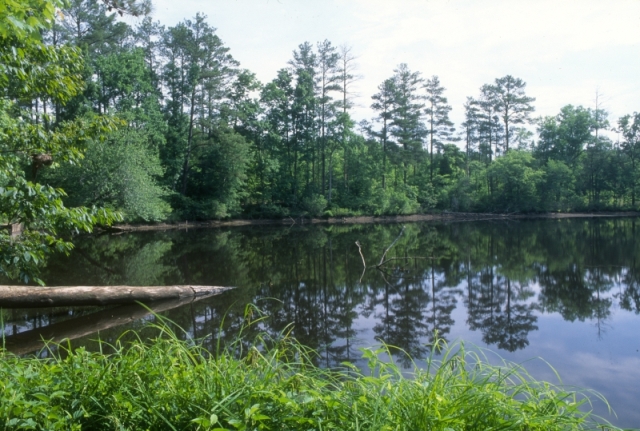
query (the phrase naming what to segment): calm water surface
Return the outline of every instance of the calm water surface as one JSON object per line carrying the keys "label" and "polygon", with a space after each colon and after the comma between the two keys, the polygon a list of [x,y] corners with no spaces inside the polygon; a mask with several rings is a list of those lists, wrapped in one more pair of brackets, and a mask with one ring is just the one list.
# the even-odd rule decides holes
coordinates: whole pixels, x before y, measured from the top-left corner
{"label": "calm water surface", "polygon": [[[319,352],[319,364],[331,366],[347,360],[359,364],[359,348],[373,346],[380,340],[401,348],[416,358],[424,357],[435,332],[448,341],[463,340],[494,351],[507,360],[523,362],[539,356],[554,366],[566,385],[596,389],[607,397],[619,417],[606,417],[616,425],[640,428],[640,220],[612,218],[407,224],[357,225],[262,227],[135,233],[80,238],[72,255],[52,260],[42,276],[51,285],[155,285],[188,284],[237,286],[222,295],[193,302],[159,304],[156,309],[186,329],[189,335],[214,348],[218,339],[232,339],[245,320],[245,305],[254,303],[269,316],[251,330],[276,334],[289,329],[296,338]],[[18,354],[38,350],[40,338],[70,337],[73,345],[95,346],[98,331],[102,340],[113,341],[129,328],[140,328],[153,318],[135,306],[104,309],[88,308],[66,309],[2,310],[6,345]],[[528,361],[526,367],[535,377],[555,381],[553,371],[542,361]],[[381,268],[376,268],[384,253],[397,237]],[[367,267],[366,272],[355,241],[359,241]],[[399,354],[396,360],[409,368],[410,362]],[[603,404],[595,404],[595,411],[606,414]]]}

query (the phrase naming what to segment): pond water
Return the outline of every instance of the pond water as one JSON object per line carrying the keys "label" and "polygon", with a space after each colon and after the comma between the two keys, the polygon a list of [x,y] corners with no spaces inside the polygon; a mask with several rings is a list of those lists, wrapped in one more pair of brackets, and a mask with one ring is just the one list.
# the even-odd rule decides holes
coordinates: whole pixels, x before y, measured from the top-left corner
{"label": "pond water", "polygon": [[[461,340],[492,350],[507,360],[523,363],[536,378],[557,381],[548,364],[531,358],[542,357],[556,369],[565,385],[594,389],[606,396],[618,417],[607,416],[604,404],[596,403],[593,408],[617,426],[640,427],[640,267],[640,220],[633,218],[596,218],[592,219],[526,220],[399,224],[260,227],[147,232],[81,237],[71,256],[52,259],[42,275],[49,285],[160,285],[183,284],[235,286],[233,290],[204,300],[157,304],[155,309],[187,330],[183,336],[200,339],[213,350],[219,340],[232,340],[248,318],[246,304],[254,304],[268,317],[246,330],[251,333],[288,331],[300,341],[318,351],[320,365],[333,366],[346,360],[360,364],[358,348],[374,346],[380,340],[403,349],[415,358],[425,357],[435,332],[448,341]],[[41,337],[49,339],[72,338],[71,345],[95,347],[98,334],[102,340],[113,342],[128,329],[138,329],[156,318],[136,306],[106,308],[2,310],[5,343],[9,349],[22,354],[42,348]],[[396,360],[404,366],[411,367],[405,355],[398,354]],[[386,262],[377,269],[383,255]]]}

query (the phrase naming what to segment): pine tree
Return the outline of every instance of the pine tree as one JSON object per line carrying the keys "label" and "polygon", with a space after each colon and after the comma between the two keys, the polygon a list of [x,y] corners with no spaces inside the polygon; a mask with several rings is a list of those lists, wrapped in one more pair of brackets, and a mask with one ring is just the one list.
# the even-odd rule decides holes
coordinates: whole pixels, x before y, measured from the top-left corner
{"label": "pine tree", "polygon": [[346,191],[349,192],[349,177],[348,154],[349,150],[347,136],[350,130],[345,126],[349,124],[350,118],[347,111],[353,106],[353,102],[352,98],[356,96],[352,88],[355,81],[360,78],[355,73],[355,57],[351,54],[352,48],[346,45],[341,45],[339,52],[338,81],[342,98],[340,105],[342,112],[342,116],[339,120],[341,125],[341,143],[343,150],[343,179]]}
{"label": "pine tree", "polygon": [[520,79],[509,75],[495,79],[495,84],[487,87],[492,94],[491,98],[494,104],[497,113],[500,117],[504,126],[505,152],[509,152],[509,144],[513,130],[511,130],[512,126],[520,124],[525,124],[530,121],[529,114],[535,110],[532,104],[536,99],[525,95],[525,89],[526,83]]}
{"label": "pine tree", "polygon": [[395,81],[391,78],[386,80],[378,86],[379,92],[372,96],[374,103],[370,106],[373,110],[378,112],[378,116],[377,121],[382,123],[381,129],[373,134],[380,140],[382,148],[382,157],[383,157],[381,181],[383,190],[386,188],[386,179],[388,152],[388,146],[390,143],[390,133],[389,129],[393,116],[395,97]]}
{"label": "pine tree", "polygon": [[228,53],[229,49],[225,47],[213,28],[206,23],[206,16],[197,14],[193,21],[187,20],[164,33],[163,52],[167,59],[164,72],[165,82],[169,98],[166,105],[169,127],[168,152],[164,155],[168,168],[168,175],[173,189],[179,190],[180,194],[186,196],[191,168],[196,134],[206,140],[216,126],[221,105],[228,93],[229,86],[236,74],[237,63]]}
{"label": "pine tree", "polygon": [[[340,89],[339,81],[338,64],[340,57],[335,47],[327,40],[317,44],[317,66],[318,72],[317,76],[319,93],[318,97],[321,149],[321,190],[323,195],[325,194],[326,182],[325,178],[326,168],[327,138],[327,129],[328,123],[334,119],[336,115],[336,104],[331,97],[330,93]],[[329,201],[331,200],[329,191]]]}
{"label": "pine tree", "polygon": [[455,130],[453,124],[450,120],[448,115],[452,108],[447,103],[447,98],[443,96],[445,88],[441,86],[437,76],[434,76],[425,83],[424,88],[426,92],[426,103],[425,113],[427,117],[430,151],[430,181],[433,182],[433,167],[434,163],[433,159],[434,149],[434,144],[440,153],[444,141],[451,138]]}
{"label": "pine tree", "polygon": [[468,178],[470,175],[470,166],[469,168],[472,153],[477,148],[479,121],[479,110],[477,102],[472,97],[468,97],[464,105],[465,113],[465,120],[462,124],[463,130],[463,138],[465,142],[466,164],[466,172]]}
{"label": "pine tree", "polygon": [[422,149],[422,142],[426,132],[422,119],[423,97],[417,92],[424,82],[419,72],[411,72],[406,64],[402,62],[394,72],[394,107],[391,122],[390,134],[396,138],[398,145],[402,148],[403,170],[403,182],[407,184],[407,171],[409,165],[416,165]]}
{"label": "pine tree", "polygon": [[310,43],[306,42],[299,46],[297,51],[292,52],[294,57],[289,63],[296,80],[292,107],[293,133],[293,173],[292,196],[294,200],[298,199],[300,191],[299,165],[304,164],[304,180],[306,194],[312,194],[316,189],[316,168],[318,151],[317,108],[318,101],[317,96],[317,56]]}

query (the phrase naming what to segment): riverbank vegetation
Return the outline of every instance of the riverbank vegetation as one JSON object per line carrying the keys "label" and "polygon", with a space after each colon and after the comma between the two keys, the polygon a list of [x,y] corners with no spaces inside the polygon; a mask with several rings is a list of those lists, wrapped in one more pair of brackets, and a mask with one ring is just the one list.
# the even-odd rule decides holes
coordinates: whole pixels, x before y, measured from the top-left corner
{"label": "riverbank vegetation", "polygon": [[[159,331],[159,337],[144,342],[133,333],[133,343],[100,344],[97,352],[49,345],[49,359],[19,358],[0,351],[0,423],[4,429],[81,429],[104,430],[140,429],[171,430],[182,429],[205,430],[411,430],[422,429],[445,430],[570,430],[597,429],[595,418],[588,413],[590,400],[586,395],[532,379],[522,366],[514,364],[490,365],[488,359],[458,343],[449,347],[441,339],[432,345],[425,366],[408,373],[394,364],[388,347],[361,350],[363,371],[347,363],[340,369],[323,369],[314,365],[314,353],[285,334],[276,337],[258,336],[252,341],[241,338],[212,354],[196,341],[182,341],[163,320],[153,327]],[[599,402],[605,402],[596,394],[590,395]]]}

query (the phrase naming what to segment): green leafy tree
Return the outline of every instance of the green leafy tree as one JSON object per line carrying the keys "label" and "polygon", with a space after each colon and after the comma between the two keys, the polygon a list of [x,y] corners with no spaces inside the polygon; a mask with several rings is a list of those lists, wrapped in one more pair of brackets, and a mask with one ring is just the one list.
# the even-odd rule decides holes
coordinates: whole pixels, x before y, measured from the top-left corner
{"label": "green leafy tree", "polygon": [[518,211],[531,211],[536,209],[538,204],[537,188],[543,176],[542,172],[536,168],[532,155],[527,152],[514,150],[495,160],[487,170],[488,175],[492,178],[494,190],[491,199],[491,205],[496,209],[509,212]]}
{"label": "green leafy tree", "polygon": [[549,159],[543,167],[544,175],[539,188],[539,193],[541,201],[541,209],[549,211],[567,211],[572,209],[579,205],[575,191],[575,185],[576,181],[574,171],[561,160],[557,160]]}
{"label": "green leafy tree", "polygon": [[63,105],[82,90],[82,60],[78,50],[65,46],[45,46],[40,37],[40,32],[51,27],[57,7],[63,6],[55,1],[14,2],[10,0],[2,0],[0,10],[0,86],[5,89],[0,96],[0,218],[5,224],[22,226],[23,232],[19,237],[13,237],[4,229],[0,234],[0,274],[26,283],[32,280],[43,283],[37,276],[39,266],[49,254],[55,251],[69,251],[72,245],[67,234],[78,230],[91,231],[95,224],[107,224],[118,218],[117,214],[102,209],[68,208],[63,203],[64,191],[36,181],[38,171],[47,165],[54,166],[70,162],[75,163],[80,161],[87,140],[109,132],[114,128],[115,122],[103,117],[82,118],[52,127],[53,119],[42,113],[33,116],[23,108],[25,101],[48,100]]}
{"label": "green leafy tree", "polygon": [[568,105],[561,109],[560,113],[554,117],[549,117],[539,120],[538,127],[539,140],[535,152],[538,157],[545,161],[551,158],[561,161],[568,166],[575,167],[578,160],[588,142],[590,142],[592,137],[591,132],[595,124],[595,120],[591,111],[580,106],[576,107]]}
{"label": "green leafy tree", "polygon": [[635,113],[632,115],[626,115],[620,118],[618,124],[618,128],[624,139],[622,146],[624,153],[627,157],[629,166],[627,170],[628,173],[627,178],[631,195],[631,205],[635,210],[636,198],[636,192],[638,185],[638,173],[640,153],[640,113]]}
{"label": "green leafy tree", "polygon": [[121,50],[95,59],[96,74],[94,78],[96,86],[101,88],[100,105],[109,112],[113,112],[126,122],[127,126],[112,134],[105,140],[93,140],[89,142],[83,163],[69,166],[51,172],[48,176],[50,183],[61,185],[69,194],[67,202],[73,205],[98,205],[120,210],[128,221],[162,221],[170,214],[170,207],[165,200],[167,193],[159,181],[164,173],[159,156],[159,151],[165,144],[166,125],[162,117],[159,102],[159,93],[154,85],[153,76],[145,60],[145,52],[140,48],[125,48]]}
{"label": "green leafy tree", "polygon": [[593,139],[586,148],[584,154],[581,156],[577,171],[577,190],[579,194],[585,197],[589,208],[600,209],[607,207],[613,194],[613,188],[615,179],[619,166],[618,160],[614,155],[612,143],[606,138],[601,137],[597,140]]}

